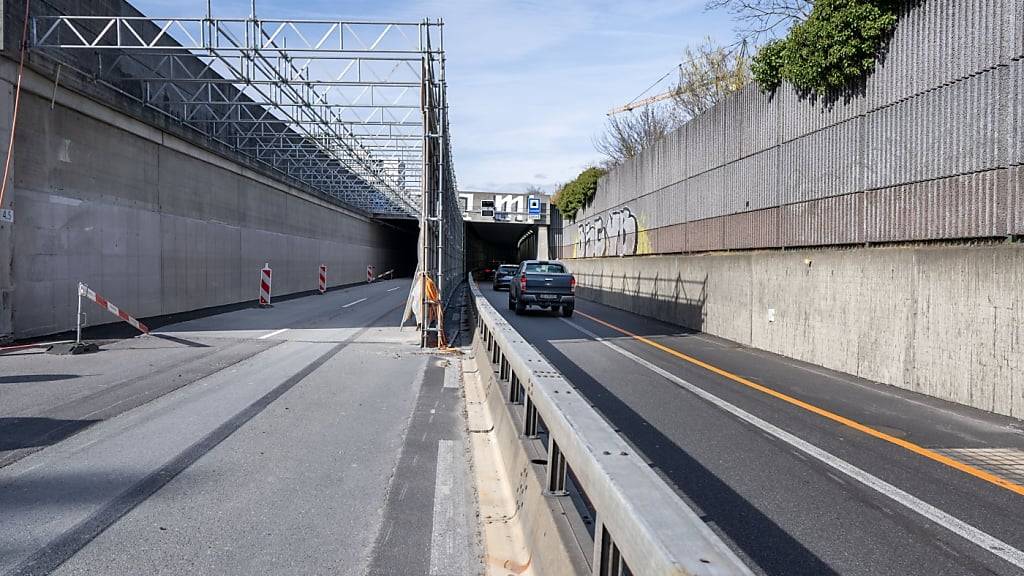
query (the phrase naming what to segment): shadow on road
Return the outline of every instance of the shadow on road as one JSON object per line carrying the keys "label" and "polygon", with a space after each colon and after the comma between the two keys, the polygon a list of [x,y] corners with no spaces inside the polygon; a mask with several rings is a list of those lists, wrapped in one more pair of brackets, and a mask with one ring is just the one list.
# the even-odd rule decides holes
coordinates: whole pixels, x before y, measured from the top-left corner
{"label": "shadow on road", "polygon": [[71,436],[99,420],[66,420],[41,417],[0,417],[0,452],[52,445]]}
{"label": "shadow on road", "polygon": [[7,384],[23,384],[39,382],[45,382],[74,379],[81,376],[73,374],[23,374],[25,375],[0,376],[0,385]]}
{"label": "shadow on road", "polygon": [[654,427],[630,407],[547,341],[532,341],[534,345],[619,431],[653,461],[652,465],[687,497],[702,514],[702,519],[719,530],[755,564],[768,574],[806,575],[824,576],[836,573],[826,563],[693,457]]}

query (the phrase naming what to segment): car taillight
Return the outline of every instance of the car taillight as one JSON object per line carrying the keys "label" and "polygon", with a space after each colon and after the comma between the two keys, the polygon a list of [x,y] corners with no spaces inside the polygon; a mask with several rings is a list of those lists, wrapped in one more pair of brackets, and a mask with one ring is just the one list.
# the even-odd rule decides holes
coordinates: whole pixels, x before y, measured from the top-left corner
{"label": "car taillight", "polygon": [[576,285],[576,281],[575,277],[571,277],[570,280],[570,291],[574,293],[575,291]]}
{"label": "car taillight", "polygon": [[525,276],[521,276],[520,281],[521,291],[523,292],[527,291],[527,280]]}

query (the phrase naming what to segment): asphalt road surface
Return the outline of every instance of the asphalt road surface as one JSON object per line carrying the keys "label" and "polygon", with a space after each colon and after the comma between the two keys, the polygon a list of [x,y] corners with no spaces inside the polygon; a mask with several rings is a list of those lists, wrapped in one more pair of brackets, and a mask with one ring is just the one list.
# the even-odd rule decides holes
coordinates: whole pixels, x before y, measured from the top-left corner
{"label": "asphalt road surface", "polygon": [[71,357],[25,352],[0,357],[0,574],[122,575],[151,574],[476,574],[482,571],[475,499],[467,457],[462,393],[457,361],[420,350],[414,329],[397,329],[409,284],[399,279],[277,303],[271,309],[247,309],[168,326],[153,335],[106,343],[100,353]]}
{"label": "asphalt road surface", "polygon": [[702,517],[758,572],[768,574],[921,575],[1024,574],[1024,429],[1022,423],[823,369],[580,299],[573,319],[562,319],[540,309],[519,317],[507,309],[507,294],[482,286],[488,300],[575,385]]}

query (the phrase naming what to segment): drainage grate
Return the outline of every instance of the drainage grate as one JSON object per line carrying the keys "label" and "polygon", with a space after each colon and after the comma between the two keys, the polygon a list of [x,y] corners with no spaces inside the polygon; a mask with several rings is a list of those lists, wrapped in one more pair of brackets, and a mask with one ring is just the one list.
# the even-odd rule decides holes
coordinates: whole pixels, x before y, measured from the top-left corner
{"label": "drainage grate", "polygon": [[1015,483],[1024,484],[1024,451],[1012,448],[974,448],[970,449],[941,449],[935,450],[960,461],[985,470]]}

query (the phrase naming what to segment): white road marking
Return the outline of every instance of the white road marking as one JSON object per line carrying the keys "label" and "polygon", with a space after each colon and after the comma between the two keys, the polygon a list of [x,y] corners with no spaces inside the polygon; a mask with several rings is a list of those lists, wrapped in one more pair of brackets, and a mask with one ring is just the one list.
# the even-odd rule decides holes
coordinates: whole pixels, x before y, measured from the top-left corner
{"label": "white road marking", "polygon": [[266,339],[271,337],[282,333],[290,329],[288,328],[284,328],[269,333],[262,336],[258,337],[258,339]]}
{"label": "white road marking", "polygon": [[347,308],[354,305],[364,301],[368,299],[366,298],[362,298],[360,299],[352,302],[348,304],[342,306],[342,308]]}
{"label": "white road marking", "polygon": [[395,288],[388,289],[387,292],[389,292],[393,291],[398,290],[399,287],[393,287]]}
{"label": "white road marking", "polygon": [[982,548],[1019,568],[1024,569],[1024,552],[933,506],[849,463],[770,423],[759,418],[607,340],[567,319],[562,319],[567,324],[605,346],[647,368],[706,401],[737,417],[857,481]]}
{"label": "white road marking", "polygon": [[459,531],[459,523],[456,517],[455,496],[455,442],[451,440],[439,440],[438,445],[436,468],[435,491],[433,505],[433,517],[429,574],[438,576],[460,573],[453,569],[458,567],[458,559],[457,539],[463,533]]}

